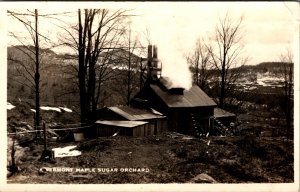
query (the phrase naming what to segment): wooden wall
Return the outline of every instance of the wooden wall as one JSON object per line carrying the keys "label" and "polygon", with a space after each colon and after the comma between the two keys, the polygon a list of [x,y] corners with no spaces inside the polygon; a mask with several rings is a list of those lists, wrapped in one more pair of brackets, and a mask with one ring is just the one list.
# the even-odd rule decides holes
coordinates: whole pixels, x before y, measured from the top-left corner
{"label": "wooden wall", "polygon": [[95,127],[95,133],[97,137],[108,137],[119,131],[119,135],[124,135],[128,136],[141,137],[145,136],[158,135],[168,130],[167,120],[165,119],[156,119],[158,120],[153,120],[150,122],[146,124],[138,126],[132,128],[115,126],[99,124],[95,124],[94,129]]}
{"label": "wooden wall", "polygon": [[214,124],[211,124],[211,119],[213,116],[213,112],[214,108],[212,107],[198,107],[196,108],[173,108],[169,109],[168,115],[168,119],[169,131],[179,132],[180,133],[190,135],[194,135],[195,131],[195,129],[192,120],[192,114],[199,122],[208,133],[212,128]]}
{"label": "wooden wall", "polygon": [[119,131],[120,131],[120,127],[105,125],[99,124],[95,124],[95,131],[96,129],[95,133],[97,137],[106,137],[111,136],[115,133]]}

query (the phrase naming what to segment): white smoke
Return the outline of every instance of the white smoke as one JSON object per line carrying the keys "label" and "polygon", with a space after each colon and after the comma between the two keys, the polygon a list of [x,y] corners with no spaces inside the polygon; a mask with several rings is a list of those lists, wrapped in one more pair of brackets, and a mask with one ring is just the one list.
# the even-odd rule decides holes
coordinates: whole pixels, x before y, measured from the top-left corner
{"label": "white smoke", "polygon": [[192,86],[192,76],[186,61],[183,56],[181,50],[173,44],[173,46],[169,41],[166,45],[166,43],[161,43],[157,44],[158,50],[158,59],[161,60],[162,64],[162,76],[167,78],[171,83],[170,87],[174,88],[174,87],[178,88],[179,87],[183,88],[187,90],[191,88]]}

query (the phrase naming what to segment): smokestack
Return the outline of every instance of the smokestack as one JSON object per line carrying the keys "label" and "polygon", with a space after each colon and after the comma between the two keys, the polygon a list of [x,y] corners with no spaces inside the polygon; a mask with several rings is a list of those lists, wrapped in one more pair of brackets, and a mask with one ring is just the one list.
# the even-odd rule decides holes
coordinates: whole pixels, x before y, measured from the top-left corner
{"label": "smokestack", "polygon": [[161,64],[157,57],[157,46],[155,45],[148,45],[148,79],[150,82],[154,82],[158,80],[160,78],[161,74]]}
{"label": "smokestack", "polygon": [[151,63],[152,60],[152,56],[153,58],[152,53],[152,45],[148,45],[148,65],[150,61]]}
{"label": "smokestack", "polygon": [[151,74],[152,60],[153,55],[152,54],[152,49],[153,49],[152,45],[148,45],[148,59],[147,66],[148,64],[147,73],[147,80],[150,81],[151,81]]}
{"label": "smokestack", "polygon": [[153,58],[154,58],[158,59],[157,52],[157,46],[155,44],[153,47]]}

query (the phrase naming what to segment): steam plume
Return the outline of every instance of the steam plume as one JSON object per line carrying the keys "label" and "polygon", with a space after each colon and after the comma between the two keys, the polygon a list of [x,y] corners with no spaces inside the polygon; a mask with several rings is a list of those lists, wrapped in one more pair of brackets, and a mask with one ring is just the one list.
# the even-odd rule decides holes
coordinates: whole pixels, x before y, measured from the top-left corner
{"label": "steam plume", "polygon": [[181,51],[180,48],[174,47],[171,46],[173,45],[169,42],[167,43],[163,42],[157,44],[158,48],[158,57],[161,61],[162,63],[162,76],[169,80],[171,84],[170,88],[171,87],[173,88],[175,87],[179,87],[183,88],[187,90],[191,88],[192,84],[192,78],[191,71],[190,71],[185,59],[184,59]]}

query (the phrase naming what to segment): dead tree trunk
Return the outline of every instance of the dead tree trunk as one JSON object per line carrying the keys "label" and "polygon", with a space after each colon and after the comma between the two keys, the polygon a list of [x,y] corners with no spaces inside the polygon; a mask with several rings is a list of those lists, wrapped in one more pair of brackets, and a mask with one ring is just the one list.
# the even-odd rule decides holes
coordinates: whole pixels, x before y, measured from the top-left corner
{"label": "dead tree trunk", "polygon": [[78,12],[79,30],[79,37],[78,50],[79,54],[78,58],[79,68],[78,73],[79,87],[80,101],[81,123],[85,123],[86,121],[87,116],[86,111],[87,113],[86,96],[86,88],[85,90],[86,84],[85,77],[86,73],[85,62],[85,39],[86,39],[83,31],[86,30],[86,26],[84,30],[83,29],[81,19],[81,11],[79,8]]}
{"label": "dead tree trunk", "polygon": [[36,104],[35,108],[36,112],[35,125],[36,123],[37,129],[40,125],[40,103],[39,86],[40,79],[39,66],[39,46],[38,23],[38,12],[36,8],[35,10],[35,51],[36,63],[35,80],[35,100]]}

